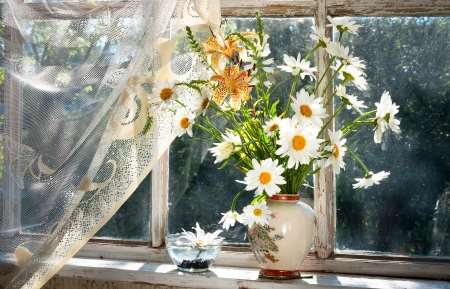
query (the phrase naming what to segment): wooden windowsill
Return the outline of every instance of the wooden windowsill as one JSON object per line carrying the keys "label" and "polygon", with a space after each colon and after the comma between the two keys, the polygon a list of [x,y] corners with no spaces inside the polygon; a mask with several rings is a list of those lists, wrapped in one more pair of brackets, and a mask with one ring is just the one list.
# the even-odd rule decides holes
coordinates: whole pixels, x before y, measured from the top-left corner
{"label": "wooden windowsill", "polygon": [[450,283],[443,281],[380,277],[361,276],[341,274],[313,273],[305,272],[302,276],[310,278],[285,280],[273,280],[258,278],[259,269],[219,266],[213,266],[210,271],[199,273],[187,273],[179,271],[173,264],[136,261],[84,258],[72,258],[57,274],[57,276],[69,278],[83,278],[95,280],[103,280],[121,282],[144,283],[195,288],[250,288],[271,289],[327,288],[389,288],[393,289],[408,288],[449,288]]}

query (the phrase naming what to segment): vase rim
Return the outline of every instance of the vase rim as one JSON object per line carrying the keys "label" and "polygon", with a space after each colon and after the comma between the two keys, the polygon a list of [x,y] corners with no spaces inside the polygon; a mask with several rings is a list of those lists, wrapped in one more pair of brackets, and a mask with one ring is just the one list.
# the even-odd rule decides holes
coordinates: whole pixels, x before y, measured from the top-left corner
{"label": "vase rim", "polygon": [[298,194],[275,194],[267,198],[270,200],[279,200],[292,201],[296,201],[300,200],[300,195]]}

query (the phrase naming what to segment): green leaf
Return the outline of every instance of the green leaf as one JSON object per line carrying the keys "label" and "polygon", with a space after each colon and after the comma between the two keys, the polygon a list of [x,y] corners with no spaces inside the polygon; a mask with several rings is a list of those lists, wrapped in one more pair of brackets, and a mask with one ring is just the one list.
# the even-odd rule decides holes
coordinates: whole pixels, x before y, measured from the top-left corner
{"label": "green leaf", "polygon": [[276,115],[276,108],[280,101],[281,100],[278,100],[274,102],[271,107],[269,112],[270,114],[270,115],[274,116],[272,115]]}
{"label": "green leaf", "polygon": [[143,135],[147,134],[151,127],[153,123],[153,119],[154,120],[152,116],[148,116],[147,121],[145,125],[142,133]]}

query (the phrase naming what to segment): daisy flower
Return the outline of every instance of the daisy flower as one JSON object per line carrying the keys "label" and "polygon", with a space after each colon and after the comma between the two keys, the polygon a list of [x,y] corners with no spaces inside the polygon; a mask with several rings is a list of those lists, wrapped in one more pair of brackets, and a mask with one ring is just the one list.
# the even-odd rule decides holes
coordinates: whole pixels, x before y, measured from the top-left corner
{"label": "daisy flower", "polygon": [[[393,131],[396,133],[401,133],[400,126],[399,128],[400,120],[396,119],[395,118],[395,114],[398,113],[399,109],[398,111],[399,106],[396,106],[394,102],[393,104],[390,108],[389,113],[385,116],[385,120],[388,117],[389,119],[387,122],[392,131]],[[388,116],[389,115],[389,118]]]}
{"label": "daisy flower", "polygon": [[210,104],[211,98],[211,91],[207,86],[203,86],[201,89],[201,94],[197,94],[198,97],[195,99],[193,104],[194,108],[193,111],[198,115],[200,114],[205,115],[207,109]]}
{"label": "daisy flower", "polygon": [[279,66],[278,67],[287,72],[291,72],[293,76],[295,76],[300,73],[300,76],[303,80],[306,75],[308,75],[311,79],[315,78],[314,72],[316,72],[318,68],[314,67],[310,67],[310,62],[303,59],[301,61],[301,55],[302,54],[298,53],[297,59],[291,56],[284,54],[284,58],[283,58],[286,64],[287,65]]}
{"label": "daisy flower", "polygon": [[177,113],[175,114],[174,121],[174,132],[179,136],[184,135],[182,134],[187,133],[191,138],[192,136],[192,127],[194,123],[195,115],[195,114],[186,108],[182,108],[177,110]]}
{"label": "daisy flower", "polygon": [[314,34],[310,35],[311,38],[319,43],[319,45],[323,47],[327,47],[330,42],[330,38],[326,37],[325,34],[325,29],[322,27],[313,26],[311,27],[312,29]]}
{"label": "daisy flower", "polygon": [[347,31],[353,34],[357,35],[357,31],[359,27],[362,27],[362,25],[354,24],[357,22],[353,21],[350,21],[348,17],[333,18],[330,16],[327,17],[330,23],[325,26],[329,27],[333,26],[337,28],[340,32],[344,32]]}
{"label": "daisy flower", "polygon": [[[251,70],[252,72],[252,74],[256,74],[258,70],[257,63],[257,62],[254,58],[250,57],[248,57],[247,60],[249,63],[244,66],[244,70]],[[265,72],[272,73],[274,72],[274,68],[268,65],[270,65],[274,63],[274,61],[272,57],[261,62],[262,66],[263,64],[262,68]]]}
{"label": "daisy flower", "polygon": [[263,69],[265,72],[272,73],[274,72],[274,68],[266,65],[270,65],[274,63],[274,62],[273,58],[268,58],[270,59],[267,59],[263,61],[262,62],[263,66],[264,65]]}
{"label": "daisy flower", "polygon": [[263,226],[267,224],[270,217],[271,212],[266,205],[266,201],[262,201],[261,203],[256,203],[252,205],[247,205],[247,206],[243,208],[243,214],[241,215],[244,221],[244,225],[248,225],[250,229],[255,223]]}
{"label": "daisy flower", "polygon": [[280,134],[280,138],[282,138],[288,133],[294,130],[298,125],[298,121],[295,121],[290,118],[282,118],[280,123],[279,130]]}
{"label": "daisy flower", "polygon": [[363,105],[364,101],[359,101],[356,96],[346,94],[346,87],[343,85],[339,85],[337,88],[337,94],[346,105],[347,103],[347,109],[355,108],[360,114],[361,112],[360,108],[368,108],[364,104]]}
{"label": "daisy flower", "polygon": [[231,210],[226,213],[222,213],[223,216],[219,223],[219,224],[223,222],[223,229],[224,229],[228,230],[230,226],[234,226],[236,220],[241,223],[243,223],[244,220],[243,219],[236,211],[231,211]]}
{"label": "daisy flower", "polygon": [[233,152],[240,151],[241,147],[236,145],[242,145],[242,142],[239,136],[228,131],[224,134],[222,134],[222,139],[223,137],[224,141],[220,143],[214,143],[215,147],[209,149],[213,155],[217,158],[216,159],[214,163],[218,163],[228,158],[231,154]]}
{"label": "daisy flower", "polygon": [[274,118],[265,122],[266,123],[262,126],[263,128],[265,133],[270,137],[274,137],[276,131],[278,131],[281,125],[281,118],[277,117]]}
{"label": "daisy flower", "polygon": [[252,190],[256,188],[255,196],[261,195],[265,191],[269,197],[281,191],[277,185],[281,185],[287,183],[281,175],[284,171],[283,167],[278,165],[278,160],[272,160],[271,158],[263,160],[260,165],[256,159],[252,159],[252,164],[254,169],[247,172],[246,177],[244,181],[237,181],[239,182],[247,184],[246,190],[248,191]]}
{"label": "daisy flower", "polygon": [[172,100],[176,100],[181,90],[180,88],[176,86],[177,81],[164,81],[164,82],[157,80],[148,99],[150,104],[155,103],[159,104],[160,108],[164,109],[170,106]]}
{"label": "daisy flower", "polygon": [[336,56],[340,58],[347,58],[348,56],[349,51],[349,47],[345,47],[338,42],[332,42],[328,44],[326,48],[326,51],[333,56]]}
{"label": "daisy flower", "polygon": [[192,67],[194,71],[201,72],[207,71],[206,70],[208,66],[208,65],[200,61],[198,62]]}
{"label": "daisy flower", "polygon": [[382,125],[377,124],[374,130],[374,142],[377,143],[381,143],[382,141],[382,135],[385,129]]}
{"label": "daisy flower", "polygon": [[[271,52],[268,41],[269,35],[267,34],[266,33],[263,37],[263,41],[261,44],[257,43],[256,45],[258,52],[258,53],[260,57],[264,57],[268,56]],[[251,53],[250,51],[249,54]]]}
{"label": "daisy flower", "polygon": [[201,229],[198,222],[196,222],[196,227],[192,229],[196,229],[196,235],[192,232],[188,232],[183,229],[182,228],[183,232],[181,238],[182,238],[186,239],[192,243],[192,246],[199,246],[197,247],[207,246],[223,231],[221,230],[217,230],[213,233],[206,233],[205,235],[205,230]]}
{"label": "daisy flower", "polygon": [[326,167],[331,164],[333,165],[333,171],[338,175],[342,167],[345,171],[345,164],[343,160],[343,155],[344,157],[346,149],[344,146],[346,139],[341,140],[342,136],[342,132],[343,131],[339,130],[333,133],[330,129],[328,132],[330,139],[330,144],[324,147],[324,150],[332,152],[326,161],[323,167]]}
{"label": "daisy flower", "polygon": [[[364,79],[365,73],[363,72],[359,69],[351,65],[347,65],[342,67],[339,71],[339,77],[340,79],[344,79],[348,81],[350,81],[355,84],[356,87],[361,90],[365,90],[367,87],[367,82],[365,78]],[[337,65],[333,68],[337,70],[340,66],[340,61],[336,61]]]}
{"label": "daisy flower", "polygon": [[338,42],[332,42],[326,47],[326,51],[333,56],[336,56],[340,58],[340,63],[341,63],[345,66],[352,66],[358,70],[362,71],[362,70],[366,68],[365,64],[363,64],[363,60],[362,60],[357,57],[352,56],[354,55],[349,55],[349,47],[345,47],[343,46]]}
{"label": "daisy flower", "polygon": [[397,114],[399,110],[397,109],[400,107],[395,104],[397,103],[393,103],[391,97],[389,93],[385,91],[382,96],[379,103],[375,103],[377,110],[376,115],[377,123],[375,128],[375,132],[374,139],[376,143],[380,143],[382,139],[382,135],[385,130],[389,127],[393,131],[397,133],[401,132],[399,126],[401,120],[395,119],[395,114]]}
{"label": "daisy flower", "polygon": [[365,187],[363,188],[365,189],[374,184],[379,184],[379,181],[383,179],[388,177],[391,173],[389,172],[382,171],[374,175],[372,171],[363,178],[356,178],[354,179],[358,182],[355,184],[353,184],[353,189]]}
{"label": "daisy flower", "polygon": [[232,111],[233,111],[233,108],[229,102],[225,101],[224,101],[222,105],[219,106],[219,107],[223,112]]}
{"label": "daisy flower", "polygon": [[296,94],[296,98],[291,96],[292,102],[291,106],[295,113],[295,114],[292,118],[293,120],[303,124],[304,125],[312,125],[320,128],[323,124],[322,118],[327,117],[326,110],[321,103],[322,98],[315,98],[315,94],[309,94],[306,90],[302,89]]}
{"label": "daisy flower", "polygon": [[318,151],[320,144],[325,140],[321,139],[317,139],[311,131],[306,129],[295,128],[290,131],[286,132],[284,136],[276,143],[282,146],[275,151],[276,155],[289,156],[287,167],[290,168],[294,167],[297,168],[299,164],[308,164],[311,158],[321,157]]}

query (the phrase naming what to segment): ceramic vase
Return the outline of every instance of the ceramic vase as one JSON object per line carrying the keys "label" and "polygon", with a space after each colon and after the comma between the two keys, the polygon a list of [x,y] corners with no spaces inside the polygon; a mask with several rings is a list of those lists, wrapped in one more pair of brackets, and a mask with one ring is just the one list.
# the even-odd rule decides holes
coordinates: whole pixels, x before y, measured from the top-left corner
{"label": "ceramic vase", "polygon": [[272,213],[268,224],[263,226],[256,224],[248,229],[248,238],[254,254],[261,267],[260,276],[279,278],[296,278],[301,276],[299,268],[307,256],[313,242],[315,226],[315,217],[313,209],[305,203],[301,202],[299,195],[285,194],[276,194],[266,200],[269,209]]}

